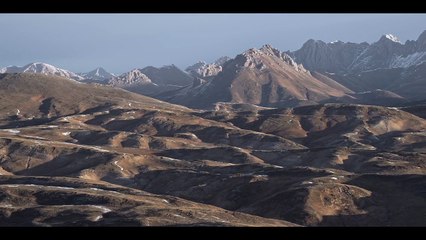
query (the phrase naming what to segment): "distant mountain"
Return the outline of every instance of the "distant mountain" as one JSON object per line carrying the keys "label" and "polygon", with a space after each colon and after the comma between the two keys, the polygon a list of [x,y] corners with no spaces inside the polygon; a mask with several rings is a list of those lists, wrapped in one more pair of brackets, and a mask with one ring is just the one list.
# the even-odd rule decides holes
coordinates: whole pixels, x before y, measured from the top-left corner
{"label": "distant mountain", "polygon": [[108,84],[128,90],[133,92],[150,96],[154,96],[167,91],[175,90],[182,87],[192,84],[193,78],[178,68],[174,64],[169,66],[164,66],[160,68],[149,66],[142,69],[133,69],[132,71],[128,72],[116,77],[111,78],[108,82]]}
{"label": "distant mountain", "polygon": [[222,71],[222,67],[225,62],[229,60],[230,60],[230,58],[226,56],[225,56],[218,59],[212,63],[208,64],[204,61],[200,61],[191,66],[187,67],[185,70],[190,74],[195,77],[199,77],[203,78],[216,76],[218,73]]}
{"label": "distant mountain", "polygon": [[406,41],[405,45],[399,41],[397,37],[391,34],[385,34],[376,42],[372,44],[365,43],[346,43],[339,41],[328,43],[317,40],[308,40],[301,49],[288,53],[294,57],[296,62],[303,64],[308,69],[314,71],[337,73],[356,73],[379,69],[402,68],[407,68],[411,66],[419,64],[426,61],[426,31],[424,31],[416,41]]}
{"label": "distant mountain", "polygon": [[11,66],[0,69],[0,73],[38,73],[42,74],[47,75],[59,76],[80,81],[84,79],[85,78],[81,76],[68,70],[62,69],[46,63],[36,62],[35,63],[31,63],[22,67],[16,66]]}
{"label": "distant mountain", "polygon": [[107,82],[108,80],[113,78],[116,77],[114,74],[110,73],[103,68],[101,67],[99,67],[89,72],[78,74],[85,78],[85,81],[104,82]]}
{"label": "distant mountain", "polygon": [[153,81],[155,84],[160,85],[168,85],[185,86],[191,84],[192,84],[193,78],[186,73],[184,72],[174,65],[168,65],[170,66],[165,66],[158,68],[151,66],[146,67],[142,69],[139,70]]}
{"label": "distant mountain", "polygon": [[108,81],[108,84],[117,87],[121,88],[138,93],[145,94],[149,92],[154,91],[153,89],[155,89],[157,85],[153,83],[151,79],[149,78],[138,69],[134,69],[117,77],[114,77]]}
{"label": "distant mountain", "polygon": [[134,69],[130,71],[114,78],[109,81],[112,85],[123,86],[127,85],[142,84],[153,84],[151,79],[144,74],[138,69]]}
{"label": "distant mountain", "polygon": [[348,67],[351,65],[355,58],[369,46],[369,44],[364,42],[360,44],[350,42],[346,43],[339,41],[332,42],[330,43],[326,43],[320,40],[316,40],[310,39],[302,46],[302,48],[290,54],[295,57],[294,58],[296,62],[303,64],[303,66],[310,70],[314,71],[327,72],[342,72],[347,71]]}
{"label": "distant mountain", "polygon": [[224,102],[247,103],[265,106],[281,106],[296,105],[302,103],[312,103],[332,97],[343,96],[351,91],[334,81],[324,75],[318,74],[313,75],[302,66],[298,64],[288,55],[268,45],[264,45],[261,49],[250,49],[230,60],[225,63],[222,71],[211,80],[205,83],[200,82],[191,86],[161,95],[161,99],[188,106],[200,108],[211,107],[218,102]]}

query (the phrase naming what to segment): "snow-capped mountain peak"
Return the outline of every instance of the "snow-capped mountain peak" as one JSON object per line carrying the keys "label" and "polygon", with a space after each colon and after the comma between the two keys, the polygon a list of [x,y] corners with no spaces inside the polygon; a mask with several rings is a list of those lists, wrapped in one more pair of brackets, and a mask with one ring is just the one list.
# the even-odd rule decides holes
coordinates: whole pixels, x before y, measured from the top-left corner
{"label": "snow-capped mountain peak", "polygon": [[18,66],[11,66],[0,69],[0,73],[38,73],[46,75],[51,75],[65,77],[70,79],[79,80],[79,81],[84,79],[83,77],[73,72],[63,69],[54,66],[46,63],[39,62],[35,62],[29,64],[22,67]]}
{"label": "snow-capped mountain peak", "polygon": [[384,37],[392,41],[397,43],[401,43],[397,37],[392,34],[387,34],[383,36],[386,36]]}
{"label": "snow-capped mountain peak", "polygon": [[45,63],[40,62],[36,62],[25,66],[24,68],[25,68],[23,72],[27,72],[42,73],[53,73],[59,69],[57,68],[52,65]]}

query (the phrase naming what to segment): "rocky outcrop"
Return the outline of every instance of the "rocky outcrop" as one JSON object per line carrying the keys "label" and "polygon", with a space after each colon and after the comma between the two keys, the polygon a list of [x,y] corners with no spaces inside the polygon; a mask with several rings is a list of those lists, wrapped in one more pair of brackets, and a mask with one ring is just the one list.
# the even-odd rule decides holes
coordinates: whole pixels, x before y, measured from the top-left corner
{"label": "rocky outcrop", "polygon": [[195,77],[199,77],[203,78],[216,76],[218,73],[222,71],[222,67],[224,63],[230,59],[230,58],[225,56],[218,59],[214,62],[209,64],[203,61],[200,61],[191,66],[187,67],[186,70],[188,73]]}
{"label": "rocky outcrop", "polygon": [[134,69],[117,77],[113,78],[109,81],[109,84],[116,86],[123,87],[121,86],[140,85],[149,84],[153,84],[151,79],[144,74],[138,69]]}

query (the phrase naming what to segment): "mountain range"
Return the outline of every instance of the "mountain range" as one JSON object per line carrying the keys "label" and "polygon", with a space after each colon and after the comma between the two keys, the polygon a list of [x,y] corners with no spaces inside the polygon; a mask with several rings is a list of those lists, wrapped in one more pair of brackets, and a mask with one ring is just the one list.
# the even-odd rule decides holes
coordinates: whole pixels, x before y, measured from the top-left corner
{"label": "mountain range", "polygon": [[5,73],[29,72],[60,76],[88,83],[97,83],[114,86],[174,103],[197,108],[211,108],[218,102],[247,103],[270,107],[281,107],[333,102],[390,105],[397,105],[405,102],[422,100],[426,84],[424,80],[426,64],[426,30],[415,40],[409,40],[402,44],[393,34],[385,34],[376,43],[355,43],[336,41],[331,43],[310,39],[298,50],[283,52],[267,44],[259,49],[250,49],[233,58],[223,57],[212,63],[208,64],[202,61],[188,67],[183,71],[174,65],[164,66],[159,68],[151,66],[135,69],[117,76],[108,72],[101,67],[89,72],[77,74],[45,63],[34,63],[21,67],[12,66],[1,69],[0,72]]}

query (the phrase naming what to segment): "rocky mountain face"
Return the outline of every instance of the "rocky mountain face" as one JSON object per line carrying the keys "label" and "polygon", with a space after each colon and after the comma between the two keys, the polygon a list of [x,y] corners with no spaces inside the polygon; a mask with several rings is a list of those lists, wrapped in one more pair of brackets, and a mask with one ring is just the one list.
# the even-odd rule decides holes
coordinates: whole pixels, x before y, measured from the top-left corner
{"label": "rocky mountain face", "polygon": [[[36,74],[0,74],[0,226],[301,226],[421,226],[425,223],[426,120],[404,110],[416,111],[421,105],[401,108],[345,104],[322,104],[289,108],[267,108],[245,103],[216,103],[215,109],[198,111],[100,84],[83,84],[59,77]],[[258,50],[252,49],[225,64],[223,74],[228,74],[228,69],[244,71],[281,65],[288,76],[309,73],[276,50],[267,46]],[[139,72],[135,71],[135,79],[150,83]]]}
{"label": "rocky mountain face", "polygon": [[115,74],[110,73],[101,67],[99,67],[87,73],[82,73],[78,75],[82,76],[85,80],[83,81],[88,82],[94,82],[105,83],[109,81],[111,79],[117,76],[113,75]]}
{"label": "rocky mountain face", "polygon": [[59,76],[63,77],[80,81],[84,79],[84,77],[70,71],[56,67],[52,65],[45,63],[37,62],[35,63],[31,63],[22,67],[16,66],[11,66],[0,69],[0,73],[38,73],[46,75]]}
{"label": "rocky mountain face", "polygon": [[[391,68],[396,67],[401,64],[395,63],[395,59],[400,58],[407,54],[403,44],[398,41],[396,37],[390,34],[382,36],[378,41],[372,44],[356,57],[353,62],[349,67],[349,72],[359,72],[378,69],[381,68]],[[406,62],[405,65],[409,66],[416,63],[414,62]]]}
{"label": "rocky mountain face", "polygon": [[268,45],[266,45],[259,49],[250,49],[230,60],[225,63],[221,72],[213,78],[205,83],[192,85],[174,92],[169,92],[168,95],[161,95],[160,98],[171,102],[199,108],[211,107],[217,102],[250,103],[265,106],[274,106],[295,105],[301,102],[315,102],[332,97],[342,96],[351,91],[334,81],[324,75],[318,74],[313,75],[301,65],[296,63],[290,56]]}
{"label": "rocky mountain face", "polygon": [[225,56],[218,59],[214,62],[209,64],[203,61],[198,62],[193,65],[188,67],[184,70],[194,77],[203,78],[207,78],[216,76],[218,73],[222,71],[222,68],[226,61],[230,60],[230,58]]}
{"label": "rocky mountain face", "polygon": [[[401,96],[407,101],[416,101],[425,99],[424,94],[426,87],[426,62],[406,68],[379,69],[362,72],[355,74],[325,74],[329,77],[347,87],[355,92],[375,92],[378,90],[385,90]],[[372,102],[369,104],[376,104],[378,103]]]}
{"label": "rocky mountain face", "polygon": [[178,87],[186,86],[192,84],[193,80],[193,78],[184,72],[174,65],[169,65],[171,66],[164,66],[160,68],[149,66],[139,70],[148,77],[154,83],[158,85],[171,85],[180,86]]}
{"label": "rocky mountain face", "polygon": [[138,69],[134,69],[130,71],[114,78],[109,81],[109,83],[115,86],[128,86],[140,84],[140,85],[149,84],[154,84],[150,78],[143,73]]}
{"label": "rocky mountain face", "polygon": [[353,62],[355,58],[370,45],[367,43],[360,43],[362,44],[350,43],[351,42],[345,43],[340,41],[336,41],[331,43],[326,43],[320,40],[316,40],[310,39],[302,46],[302,48],[294,52],[290,53],[294,58],[296,62],[300,63],[309,70],[323,72],[330,72],[334,73],[339,72],[345,72]]}

